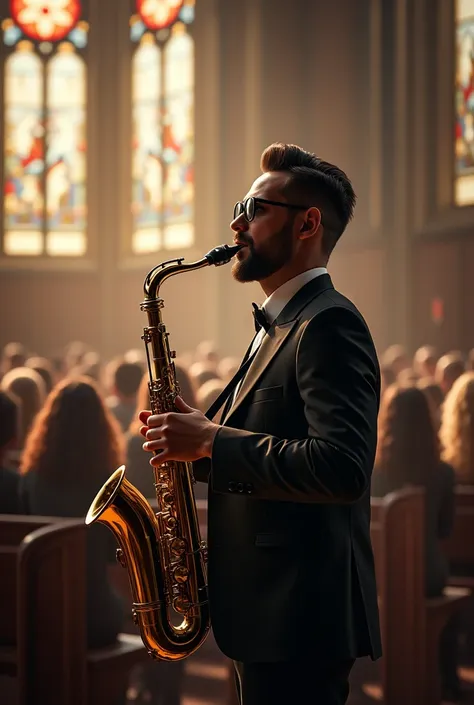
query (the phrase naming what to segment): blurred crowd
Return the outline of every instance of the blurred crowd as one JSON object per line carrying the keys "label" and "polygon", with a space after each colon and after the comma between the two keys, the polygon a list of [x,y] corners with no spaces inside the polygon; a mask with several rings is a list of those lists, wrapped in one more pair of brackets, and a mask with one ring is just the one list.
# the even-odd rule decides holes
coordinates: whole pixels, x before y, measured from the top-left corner
{"label": "blurred crowd", "polygon": [[[60,355],[48,358],[37,356],[22,344],[13,342],[6,345],[0,358],[0,514],[27,514],[57,517],[84,517],[98,491],[116,468],[125,463],[127,478],[150,500],[156,499],[149,453],[143,452],[138,411],[149,408],[148,384],[149,374],[144,350],[130,350],[106,362],[83,342],[71,342]],[[120,631],[126,630],[131,607],[117,589],[109,569],[115,562],[115,540],[106,527],[96,523],[87,531],[87,636],[89,648],[101,648],[113,643]],[[176,377],[184,400],[192,407],[206,411],[239,366],[239,360],[220,357],[211,342],[203,342],[195,350],[176,360]],[[134,701],[160,705],[179,705],[183,679],[183,662],[153,664],[143,667],[136,683]],[[198,483],[195,487],[196,498],[207,498],[207,487]]]}

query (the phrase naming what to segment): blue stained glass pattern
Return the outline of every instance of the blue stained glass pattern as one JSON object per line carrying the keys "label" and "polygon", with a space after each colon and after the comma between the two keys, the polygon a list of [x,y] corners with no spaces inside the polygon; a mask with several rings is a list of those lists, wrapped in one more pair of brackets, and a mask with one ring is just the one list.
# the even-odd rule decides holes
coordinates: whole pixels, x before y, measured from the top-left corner
{"label": "blue stained glass pattern", "polygon": [[79,27],[76,27],[69,33],[68,38],[78,49],[83,49],[87,46],[88,38],[87,32],[83,29]]}
{"label": "blue stained glass pattern", "polygon": [[190,5],[184,5],[180,12],[179,19],[187,24],[191,24],[194,20],[195,16],[195,10],[194,6]]}
{"label": "blue stained glass pattern", "polygon": [[146,29],[145,24],[139,19],[137,19],[131,23],[130,32],[130,37],[133,42],[138,42],[143,35]]}
{"label": "blue stained glass pattern", "polygon": [[4,40],[4,44],[8,46],[14,46],[19,40],[22,37],[22,33],[19,27],[13,23],[10,23],[4,30],[3,36]]}

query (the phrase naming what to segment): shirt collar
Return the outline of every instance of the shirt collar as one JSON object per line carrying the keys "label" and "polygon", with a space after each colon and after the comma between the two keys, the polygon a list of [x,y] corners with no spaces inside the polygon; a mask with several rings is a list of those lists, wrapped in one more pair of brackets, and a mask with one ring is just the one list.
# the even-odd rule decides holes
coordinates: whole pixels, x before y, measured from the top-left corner
{"label": "shirt collar", "polygon": [[286,305],[301,288],[313,279],[322,275],[327,274],[327,267],[317,267],[305,271],[284,283],[277,289],[273,293],[269,295],[262,305],[268,320],[270,324],[277,318]]}

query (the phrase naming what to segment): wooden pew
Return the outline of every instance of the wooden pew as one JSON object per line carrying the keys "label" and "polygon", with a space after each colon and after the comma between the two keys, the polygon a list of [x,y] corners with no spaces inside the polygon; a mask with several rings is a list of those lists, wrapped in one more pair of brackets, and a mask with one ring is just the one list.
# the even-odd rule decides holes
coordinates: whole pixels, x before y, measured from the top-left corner
{"label": "wooden pew", "polygon": [[[8,665],[10,676],[15,676],[18,684],[18,705],[45,703],[49,705],[100,705],[112,705],[126,684],[130,669],[139,662],[148,658],[140,638],[133,635],[119,635],[117,643],[105,649],[87,651],[86,644],[85,540],[87,528],[82,520],[55,520],[26,534],[18,546],[2,546],[6,550],[0,551],[0,562],[15,569],[16,580],[7,580],[13,599],[10,606],[16,601],[16,610],[11,609],[15,622],[13,631],[11,620],[6,626],[0,621],[0,633],[3,646],[3,666]],[[25,517],[19,518],[9,517],[9,521],[0,522],[0,536],[22,534],[18,526],[6,528],[6,524],[16,520],[26,528]],[[32,525],[38,518],[28,517]]]}
{"label": "wooden pew", "polygon": [[424,541],[424,491],[414,487],[393,493],[382,499],[372,499],[371,537],[374,553],[377,578],[384,655],[381,661],[381,683],[385,705],[420,705],[438,705],[441,701],[439,677],[438,647],[440,634],[449,617],[470,597],[470,590],[448,587],[440,598],[426,599],[425,594]]}
{"label": "wooden pew", "polygon": [[17,594],[16,590],[17,580],[16,570],[19,547],[25,536],[36,530],[52,523],[56,519],[48,517],[0,515],[0,654],[0,675],[14,676],[16,672],[15,660],[13,646],[16,642],[17,612]]}
{"label": "wooden pew", "polygon": [[[450,581],[450,585],[474,589],[474,486],[458,485],[455,490],[455,510],[453,531],[450,536],[442,545],[452,567]],[[459,575],[465,571],[468,575]]]}

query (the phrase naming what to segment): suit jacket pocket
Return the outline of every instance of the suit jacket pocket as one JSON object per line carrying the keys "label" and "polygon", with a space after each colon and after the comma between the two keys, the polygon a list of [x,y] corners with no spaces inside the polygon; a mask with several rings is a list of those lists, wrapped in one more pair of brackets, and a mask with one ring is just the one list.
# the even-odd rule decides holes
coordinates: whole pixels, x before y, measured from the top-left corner
{"label": "suit jacket pocket", "polygon": [[265,388],[261,388],[254,391],[252,399],[253,403],[257,402],[280,399],[283,398],[283,385],[274,386]]}

